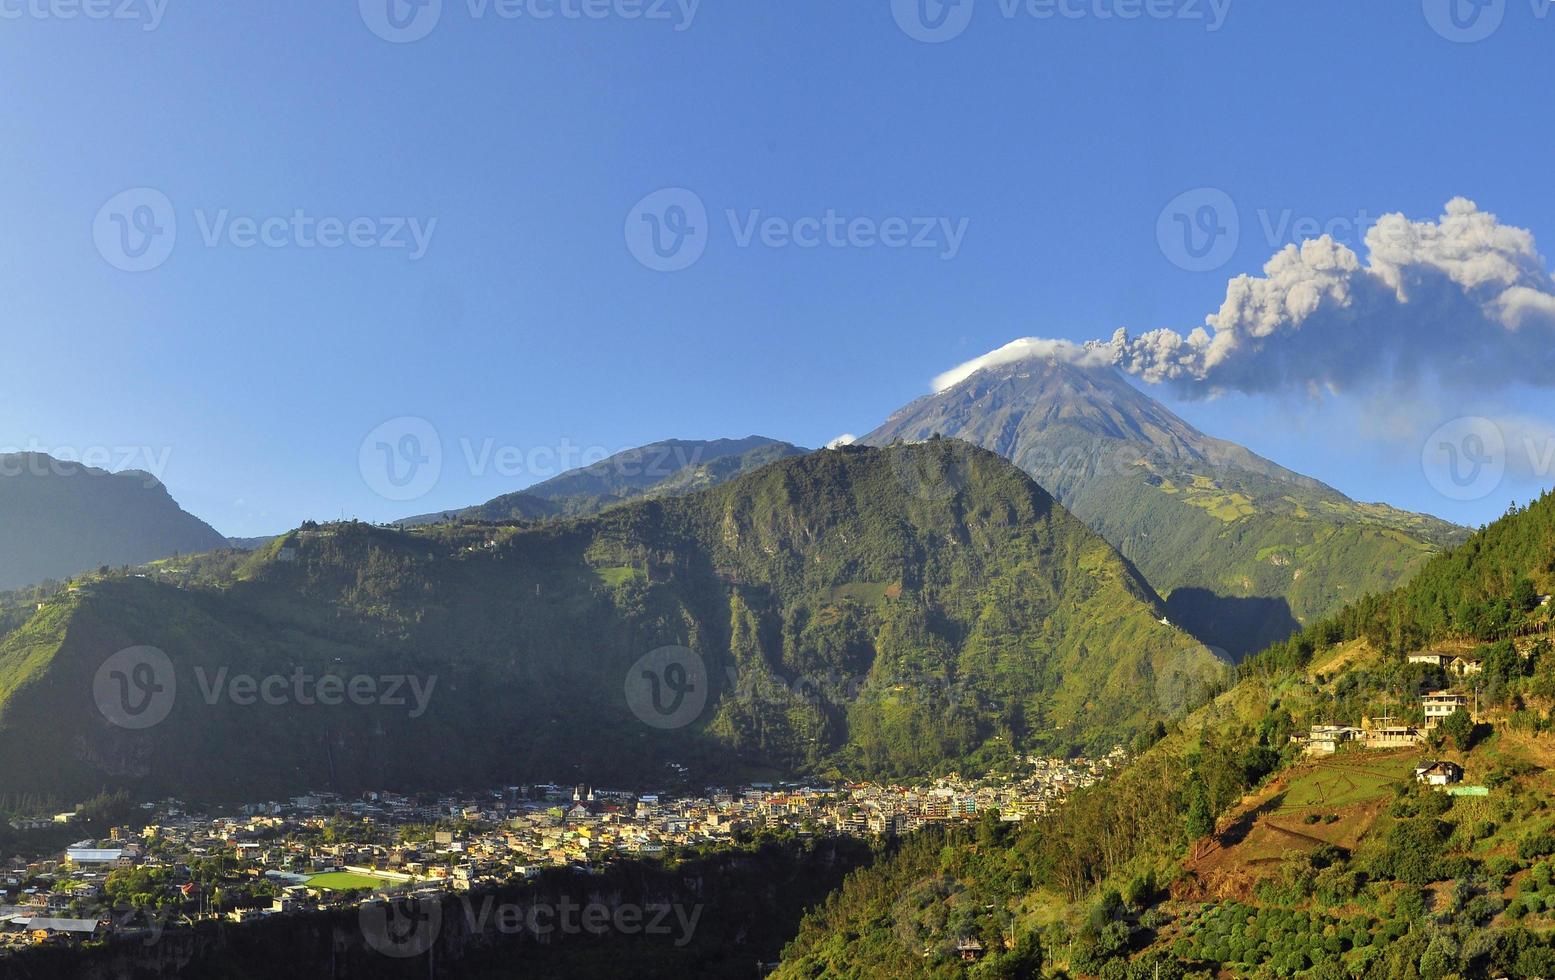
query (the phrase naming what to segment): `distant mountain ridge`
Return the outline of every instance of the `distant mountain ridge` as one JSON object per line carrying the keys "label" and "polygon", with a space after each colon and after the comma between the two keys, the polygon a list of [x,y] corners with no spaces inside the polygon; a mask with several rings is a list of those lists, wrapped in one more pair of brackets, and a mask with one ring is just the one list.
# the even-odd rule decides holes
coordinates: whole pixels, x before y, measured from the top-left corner
{"label": "distant mountain ridge", "polygon": [[665,440],[622,451],[596,463],[568,471],[521,491],[500,496],[484,503],[450,512],[420,515],[400,522],[409,527],[439,523],[449,520],[486,521],[540,520],[560,516],[584,516],[630,500],[682,494],[711,487],[780,459],[809,452],[792,444],[759,435],[738,439],[696,440]]}
{"label": "distant mountain ridge", "polygon": [[47,579],[61,579],[102,566],[135,565],[180,553],[200,552],[226,547],[226,539],[204,522],[182,510],[159,481],[147,472],[129,471],[113,473],[36,453],[0,455],[0,591],[37,584]]}
{"label": "distant mountain ridge", "polygon": [[1438,548],[1463,539],[1468,531],[1432,517],[1354,501],[1319,481],[1288,470],[1236,444],[1207,436],[1108,368],[1084,366],[1062,356],[1046,356],[987,367],[944,390],[909,403],[861,441],[873,445],[922,440],[936,434],[967,440],[1011,459],[1135,563],[1167,600],[1172,620],[1208,642],[1239,655],[1256,650],[1365,593],[1385,591],[1401,582]]}

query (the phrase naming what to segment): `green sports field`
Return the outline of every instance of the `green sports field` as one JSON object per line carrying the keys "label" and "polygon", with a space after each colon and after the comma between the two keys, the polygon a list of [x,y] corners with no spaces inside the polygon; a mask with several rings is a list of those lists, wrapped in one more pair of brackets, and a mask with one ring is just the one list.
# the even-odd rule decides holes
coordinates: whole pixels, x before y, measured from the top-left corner
{"label": "green sports field", "polygon": [[392,883],[387,879],[347,872],[329,872],[311,876],[307,882],[308,886],[334,891],[348,891],[366,889],[370,890],[379,888]]}

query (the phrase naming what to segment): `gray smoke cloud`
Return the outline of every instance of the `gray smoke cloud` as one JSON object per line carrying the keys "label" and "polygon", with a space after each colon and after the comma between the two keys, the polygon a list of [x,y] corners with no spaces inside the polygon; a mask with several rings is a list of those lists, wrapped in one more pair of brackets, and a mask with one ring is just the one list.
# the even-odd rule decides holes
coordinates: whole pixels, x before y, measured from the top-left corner
{"label": "gray smoke cloud", "polygon": [[1379,378],[1405,382],[1432,375],[1447,384],[1519,383],[1555,386],[1555,285],[1529,231],[1506,225],[1465,198],[1454,198],[1438,221],[1412,222],[1400,213],[1384,216],[1366,234],[1367,262],[1328,236],[1284,248],[1265,264],[1262,277],[1243,275],[1231,280],[1221,309],[1187,335],[1163,328],[1132,337],[1121,328],[1110,339],[1084,345],[1089,360],[1103,355],[1112,364],[1151,383],[1171,383],[1187,396],[1205,396],[1221,389],[1257,393],[1300,387],[1341,391]]}

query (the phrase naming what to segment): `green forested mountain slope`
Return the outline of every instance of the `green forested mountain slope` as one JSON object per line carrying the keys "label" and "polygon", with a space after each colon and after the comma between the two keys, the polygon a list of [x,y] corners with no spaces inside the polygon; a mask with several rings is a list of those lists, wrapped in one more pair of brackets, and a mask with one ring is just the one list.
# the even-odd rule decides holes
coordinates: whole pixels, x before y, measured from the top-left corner
{"label": "green forested mountain slope", "polygon": [[[525,777],[656,783],[673,761],[706,773],[782,772],[917,773],[1029,745],[1105,744],[1179,708],[1222,675],[1218,660],[1189,636],[1159,623],[1160,602],[1131,566],[1023,474],[997,456],[947,440],[888,450],[848,449],[786,459],[707,491],[616,507],[594,517],[523,526],[447,525],[401,532],[355,524],[304,526],[250,557],[218,588],[134,578],[96,581],[57,599],[0,645],[0,793],[45,788],[74,794],[113,784],[148,792],[260,795],[308,786],[483,785]],[[212,687],[220,670],[257,677],[409,675],[432,689],[422,714],[409,705],[238,704]],[[100,666],[114,652],[141,644],[166,651],[178,688],[166,721],[141,731],[112,725],[92,700]],[[648,725],[628,707],[646,655],[668,645],[688,647],[705,667],[706,706],[675,728]]]}
{"label": "green forested mountain slope", "polygon": [[138,471],[111,473],[38,454],[0,455],[0,592],[105,566],[133,565],[178,553],[205,551],[225,547],[225,539],[207,524],[183,511],[154,476]]}
{"label": "green forested mountain slope", "polygon": [[[1241,665],[1239,683],[1185,718],[1111,780],[1076,794],[1057,813],[1012,829],[989,817],[978,831],[926,832],[880,866],[858,873],[807,920],[778,977],[1196,977],[1430,978],[1555,975],[1555,665],[1548,608],[1538,603],[1555,570],[1555,496],[1545,495],[1428,562],[1406,586],[1353,604]],[[1329,757],[1305,758],[1289,737],[1318,724],[1361,725],[1366,715],[1389,714],[1397,724],[1423,725],[1419,695],[1447,686],[1467,694],[1475,714],[1448,719],[1417,747],[1386,750],[1350,746]],[[1457,763],[1476,795],[1454,796],[1416,784],[1414,768],[1435,759]],[[1462,678],[1404,656],[1423,647],[1482,657],[1483,672]],[[956,956],[956,944],[971,936],[990,952],[974,965]]]}
{"label": "green forested mountain slope", "polygon": [[876,445],[925,439],[934,434],[963,439],[1010,458],[1133,561],[1167,601],[1172,621],[1238,656],[1251,652],[1367,593],[1384,591],[1402,582],[1438,547],[1460,540],[1468,532],[1431,517],[1353,501],[1332,488],[1279,466],[1237,445],[1206,436],[1107,368],[1084,367],[1056,356],[985,368],[946,390],[908,404],[862,441]]}

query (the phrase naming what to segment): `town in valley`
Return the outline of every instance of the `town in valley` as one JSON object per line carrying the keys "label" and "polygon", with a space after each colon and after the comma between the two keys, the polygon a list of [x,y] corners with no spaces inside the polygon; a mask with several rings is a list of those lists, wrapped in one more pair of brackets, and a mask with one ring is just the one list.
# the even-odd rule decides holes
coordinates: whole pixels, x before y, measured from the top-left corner
{"label": "town in valley", "polygon": [[[373,791],[352,798],[328,791],[242,806],[221,815],[201,814],[176,799],[143,804],[102,838],[87,838],[45,855],[0,855],[0,952],[38,945],[159,937],[163,931],[214,919],[243,923],[270,916],[355,906],[365,902],[410,896],[427,898],[516,882],[558,866],[587,874],[622,860],[648,860],[733,843],[761,831],[866,837],[909,834],[929,824],[995,819],[1014,823],[1049,812],[1075,790],[1096,784],[1128,759],[1123,747],[1096,758],[1027,757],[1008,774],[978,777],[946,776],[914,787],[871,783],[758,782],[685,796],[552,783],[515,785],[471,795],[415,796]],[[15,831],[38,833],[69,828],[79,814],[10,819]]]}

